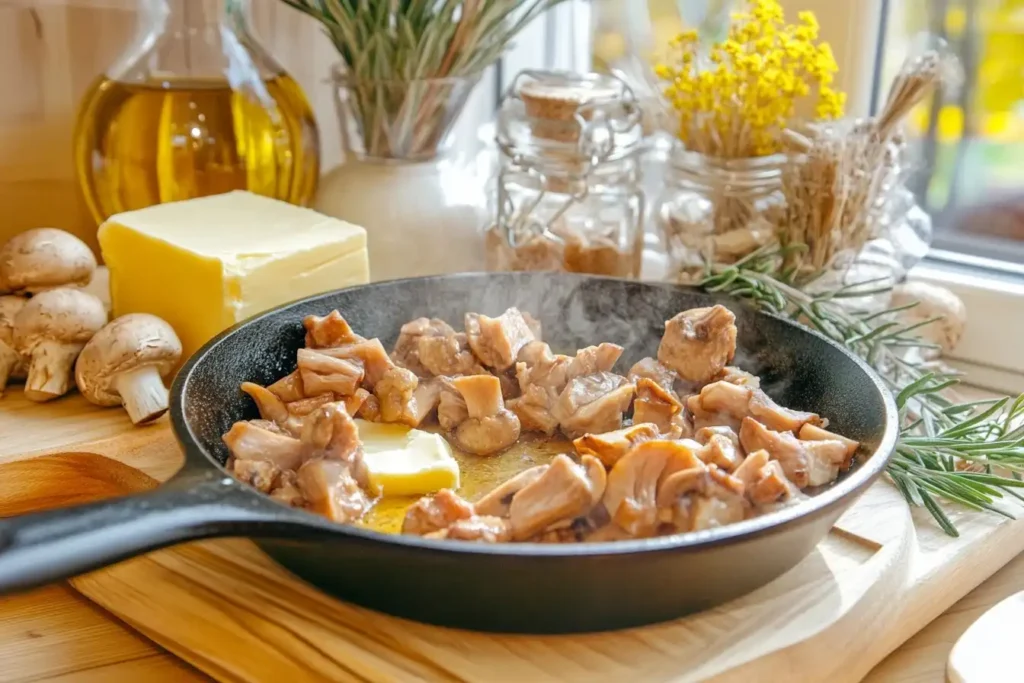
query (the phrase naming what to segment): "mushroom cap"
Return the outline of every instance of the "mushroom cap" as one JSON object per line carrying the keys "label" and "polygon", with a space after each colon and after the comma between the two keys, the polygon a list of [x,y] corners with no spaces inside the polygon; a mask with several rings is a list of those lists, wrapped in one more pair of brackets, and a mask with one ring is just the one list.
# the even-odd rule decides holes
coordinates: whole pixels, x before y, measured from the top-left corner
{"label": "mushroom cap", "polygon": [[14,319],[17,314],[24,306],[28,300],[22,297],[16,296],[0,296],[0,342],[11,344],[13,340]]}
{"label": "mushroom cap", "polygon": [[97,266],[96,258],[91,250],[82,240],[67,232],[53,228],[38,228],[16,235],[0,248],[0,291],[35,293],[56,287],[88,284]]}
{"label": "mushroom cap", "polygon": [[14,326],[14,343],[20,353],[27,355],[42,341],[49,340],[73,344],[86,344],[103,326],[108,319],[104,305],[98,298],[76,289],[59,288],[43,292],[28,300],[15,317]]}
{"label": "mushroom cap", "polygon": [[121,316],[100,329],[84,347],[76,362],[75,377],[79,390],[92,402],[102,405],[121,405],[121,399],[115,388],[117,375],[148,365],[156,367],[162,377],[168,375],[180,359],[182,352],[181,342],[170,325],[158,317],[143,312]]}
{"label": "mushroom cap", "polygon": [[920,281],[909,281],[896,286],[893,290],[890,306],[897,307],[917,302],[917,306],[904,311],[900,314],[905,323],[916,323],[938,316],[942,316],[941,320],[915,331],[925,340],[940,345],[943,352],[952,351],[958,344],[965,330],[967,318],[967,310],[962,300],[953,292],[943,287]]}

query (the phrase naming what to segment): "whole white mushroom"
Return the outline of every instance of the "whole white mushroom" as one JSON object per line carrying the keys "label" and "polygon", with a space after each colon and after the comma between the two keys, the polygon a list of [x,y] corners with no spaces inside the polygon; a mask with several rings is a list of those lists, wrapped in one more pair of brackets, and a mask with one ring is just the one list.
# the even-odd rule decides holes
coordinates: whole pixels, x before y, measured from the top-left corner
{"label": "whole white mushroom", "polygon": [[27,299],[17,296],[0,296],[0,396],[2,396],[9,379],[24,379],[26,369],[21,355],[14,349],[14,319],[17,314],[25,305]]}
{"label": "whole white mushroom", "polygon": [[0,293],[6,292],[34,294],[54,288],[84,286],[88,284],[97,266],[96,258],[91,250],[82,240],[68,232],[53,228],[38,228],[18,234],[0,247]]}
{"label": "whole white mushroom", "polygon": [[83,347],[108,320],[104,305],[98,298],[76,289],[60,288],[43,292],[28,300],[14,318],[14,341],[16,351],[29,360],[25,391],[26,397],[34,401],[47,401],[65,394],[70,387],[72,371],[76,360]]}
{"label": "whole white mushroom", "polygon": [[92,403],[103,406],[124,405],[133,424],[144,424],[161,416],[168,408],[168,393],[163,380],[179,362],[182,352],[181,342],[169,324],[154,315],[136,313],[119,317],[98,331],[87,344],[78,358],[75,369],[76,383],[83,396]]}
{"label": "whole white mushroom", "polygon": [[918,329],[914,332],[923,339],[940,347],[943,354],[950,352],[956,347],[963,335],[966,326],[967,312],[965,305],[958,296],[946,288],[919,281],[908,281],[894,287],[889,305],[893,307],[905,306],[916,302],[917,305],[898,314],[904,324],[912,324],[941,316],[942,319]]}

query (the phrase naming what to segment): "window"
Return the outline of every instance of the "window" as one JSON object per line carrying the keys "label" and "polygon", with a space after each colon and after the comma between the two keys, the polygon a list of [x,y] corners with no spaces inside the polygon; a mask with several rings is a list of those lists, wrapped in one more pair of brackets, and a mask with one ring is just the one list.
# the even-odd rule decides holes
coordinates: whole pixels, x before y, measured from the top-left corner
{"label": "window", "polygon": [[946,92],[919,107],[911,116],[908,128],[921,169],[930,169],[918,174],[911,183],[917,197],[933,216],[936,225],[935,248],[1024,264],[1024,168],[1019,161],[1024,150],[1024,1],[1015,0],[890,0],[885,8],[884,34],[880,52],[880,86],[888,82],[907,52],[914,36],[924,30],[943,37],[964,66],[963,84],[956,92]]}
{"label": "window", "polygon": [[[1024,39],[1024,0],[780,0],[789,14],[812,9],[820,20],[822,38],[830,42],[840,65],[839,85],[849,94],[848,113],[853,116],[868,115],[881,99],[919,32],[928,31],[943,36],[964,64],[964,86],[956,92],[945,92],[913,113],[907,129],[918,169],[911,185],[934,219],[934,245],[930,257],[912,275],[953,289],[968,304],[969,328],[955,355],[975,383],[1006,391],[1024,390],[1024,358],[1016,350],[1017,340],[1024,337],[1024,162]],[[704,19],[713,27],[739,0],[571,0],[526,33],[502,65],[499,83],[507,84],[519,69],[529,67],[587,68],[586,47],[591,49],[595,69],[619,68],[628,73],[643,59],[649,59],[687,20]]]}

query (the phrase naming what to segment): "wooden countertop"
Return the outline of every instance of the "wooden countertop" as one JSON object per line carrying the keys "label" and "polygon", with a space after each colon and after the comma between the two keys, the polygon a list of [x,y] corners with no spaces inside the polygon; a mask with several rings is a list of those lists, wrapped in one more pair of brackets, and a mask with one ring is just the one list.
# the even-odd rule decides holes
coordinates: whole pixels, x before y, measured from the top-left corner
{"label": "wooden countertop", "polygon": [[[148,683],[208,681],[207,677],[156,646],[86,600],[63,583],[13,597],[0,598],[0,679],[7,683],[41,681],[125,683],[144,680]],[[945,663],[951,647],[968,626],[987,609],[1013,593],[1024,590],[1024,554],[987,580],[879,664],[866,679],[869,683],[941,681],[945,679]],[[45,419],[39,417],[16,389],[0,403],[0,462],[20,453],[59,448],[64,444],[100,439],[123,432],[126,418],[121,410],[102,410],[89,406],[79,395],[66,397],[47,411]],[[167,464],[133,463],[157,477],[167,477]],[[81,429],[82,413],[93,414],[87,432]]]}

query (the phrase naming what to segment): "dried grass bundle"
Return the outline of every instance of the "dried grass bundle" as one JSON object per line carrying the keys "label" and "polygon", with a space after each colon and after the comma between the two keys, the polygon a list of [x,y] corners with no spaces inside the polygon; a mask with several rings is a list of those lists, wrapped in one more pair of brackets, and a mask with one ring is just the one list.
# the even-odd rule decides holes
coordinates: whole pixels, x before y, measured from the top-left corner
{"label": "dried grass bundle", "polygon": [[782,184],[786,202],[786,215],[779,228],[778,239],[783,246],[802,244],[808,248],[804,252],[790,251],[787,265],[800,275],[813,276],[829,266],[842,253],[857,254],[869,240],[877,237],[887,206],[887,198],[900,181],[903,144],[897,133],[898,127],[911,110],[942,83],[949,80],[952,71],[947,59],[937,50],[930,50],[906,62],[891,87],[885,106],[876,118],[856,123],[820,126],[803,134],[787,130],[786,140],[794,155],[794,161],[784,171]]}

